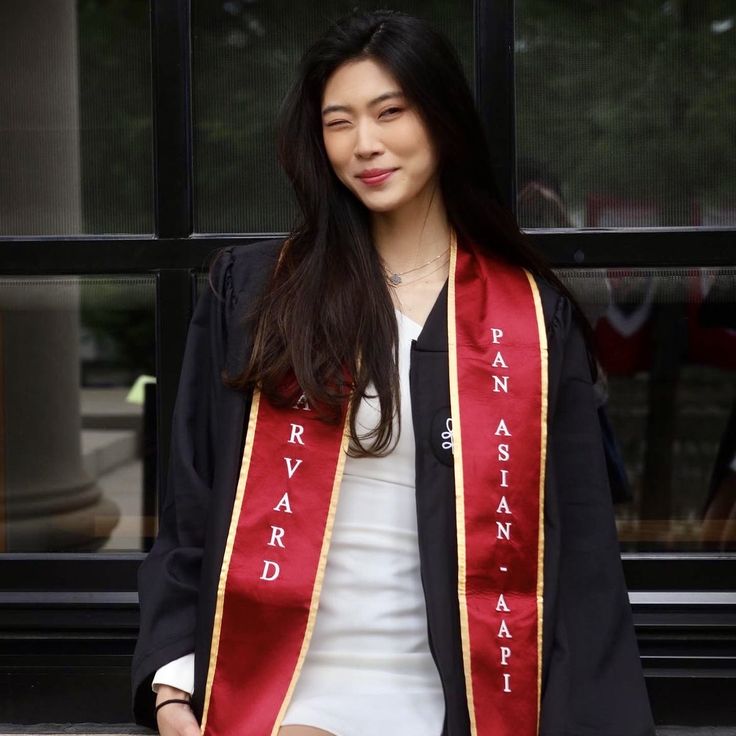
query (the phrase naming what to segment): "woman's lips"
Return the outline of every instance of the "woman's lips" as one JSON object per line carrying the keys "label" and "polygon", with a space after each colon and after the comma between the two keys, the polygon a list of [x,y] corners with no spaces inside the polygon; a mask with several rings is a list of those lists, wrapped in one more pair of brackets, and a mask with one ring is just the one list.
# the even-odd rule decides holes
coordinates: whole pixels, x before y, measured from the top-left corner
{"label": "woman's lips", "polygon": [[360,181],[369,186],[375,186],[379,185],[383,183],[394,173],[395,169],[384,172],[384,173],[374,176],[360,176],[358,177]]}

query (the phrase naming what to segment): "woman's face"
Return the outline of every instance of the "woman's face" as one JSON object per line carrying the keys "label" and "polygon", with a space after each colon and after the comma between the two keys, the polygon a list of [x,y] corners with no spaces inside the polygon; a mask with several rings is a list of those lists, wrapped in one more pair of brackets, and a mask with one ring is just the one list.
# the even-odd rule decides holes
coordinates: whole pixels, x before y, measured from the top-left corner
{"label": "woman's face", "polygon": [[382,66],[370,59],[345,62],[328,79],[322,99],[322,126],[324,143],[329,160],[338,178],[373,212],[387,212],[397,210],[408,203],[429,196],[435,184],[437,164],[434,148],[421,118],[403,94],[397,82]]}

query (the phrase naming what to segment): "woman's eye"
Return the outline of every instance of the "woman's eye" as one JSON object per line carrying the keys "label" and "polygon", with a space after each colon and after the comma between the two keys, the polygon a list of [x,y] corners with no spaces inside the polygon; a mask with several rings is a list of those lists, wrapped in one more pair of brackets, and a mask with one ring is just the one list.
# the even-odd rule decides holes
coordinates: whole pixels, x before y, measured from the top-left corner
{"label": "woman's eye", "polygon": [[336,121],[332,121],[328,123],[326,123],[326,127],[333,127],[341,124],[347,122],[342,120],[338,120]]}
{"label": "woman's eye", "polygon": [[402,108],[396,107],[392,107],[385,110],[381,113],[381,117],[385,115],[386,114],[390,114],[396,112],[401,112]]}

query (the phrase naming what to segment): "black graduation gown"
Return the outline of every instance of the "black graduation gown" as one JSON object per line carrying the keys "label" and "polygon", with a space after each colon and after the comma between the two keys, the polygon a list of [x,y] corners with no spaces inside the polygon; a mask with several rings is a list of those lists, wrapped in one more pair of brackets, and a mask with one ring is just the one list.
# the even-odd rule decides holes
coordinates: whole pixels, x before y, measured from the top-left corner
{"label": "black graduation gown", "polygon": [[[549,437],[544,516],[545,548],[541,735],[546,736],[652,736],[654,732],[625,583],[585,345],[568,300],[546,283],[539,282],[549,344]],[[238,317],[262,288],[275,265],[281,238],[255,244],[227,247],[215,268],[216,295],[208,287],[198,300],[189,330],[174,415],[167,491],[157,540],[139,569],[140,632],[132,663],[133,706],[135,722],[155,728],[152,676],[159,667],[187,653],[195,651],[195,689],[191,706],[201,722],[210,642],[220,568],[233,505],[249,407],[249,398],[222,386],[219,376],[223,366],[236,373],[250,350],[250,337]],[[441,436],[449,410],[446,310],[448,287],[444,287],[411,351],[410,386],[416,446],[416,488],[420,566],[426,601],[430,644],[444,688],[446,713],[442,736],[469,736],[458,610],[454,485],[450,451],[442,449]]]}

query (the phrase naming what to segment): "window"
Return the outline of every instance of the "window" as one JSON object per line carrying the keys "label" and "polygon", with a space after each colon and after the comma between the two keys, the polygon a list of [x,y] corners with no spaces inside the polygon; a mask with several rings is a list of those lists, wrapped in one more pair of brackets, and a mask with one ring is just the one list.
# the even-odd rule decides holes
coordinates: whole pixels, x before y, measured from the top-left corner
{"label": "window", "polygon": [[0,278],[0,334],[4,360],[0,396],[4,435],[0,450],[0,506],[4,517],[0,526],[0,552],[113,552],[146,550],[155,532],[156,429],[154,330],[155,277],[54,277]]}
{"label": "window", "polygon": [[657,269],[566,269],[558,272],[576,296],[594,330],[600,373],[596,391],[607,451],[609,478],[617,510],[619,538],[624,552],[736,552],[736,269]]}
{"label": "window", "polygon": [[135,0],[124,3],[104,3],[99,0],[65,0],[50,3],[37,0],[4,0],[0,5],[0,190],[0,236],[33,236],[140,233],[153,232],[152,137],[149,1]]}
{"label": "window", "polygon": [[515,7],[515,63],[516,90],[518,219],[521,227],[584,227],[733,226],[736,222],[736,157],[732,133],[736,126],[736,76],[736,16],[729,0],[580,2],[576,0],[517,0]]}

